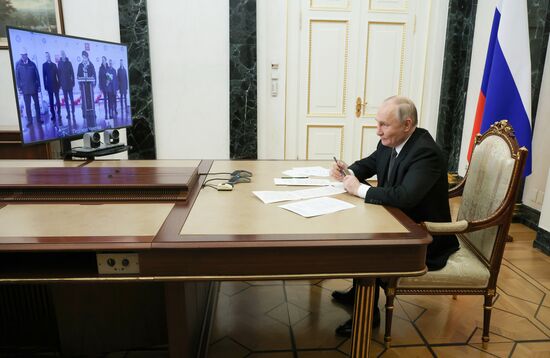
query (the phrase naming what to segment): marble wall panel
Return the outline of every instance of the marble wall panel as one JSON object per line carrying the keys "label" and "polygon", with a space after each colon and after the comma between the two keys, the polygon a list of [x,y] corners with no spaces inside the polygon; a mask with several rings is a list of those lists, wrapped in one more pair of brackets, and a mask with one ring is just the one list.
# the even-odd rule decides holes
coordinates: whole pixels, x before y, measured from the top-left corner
{"label": "marble wall panel", "polygon": [[538,104],[543,72],[550,29],[550,0],[528,0],[528,15],[532,74],[531,82],[532,96],[532,114],[533,124],[536,120],[536,113]]}
{"label": "marble wall panel", "polygon": [[545,230],[541,228],[538,228],[536,238],[533,243],[533,247],[540,249],[541,251],[550,256],[550,233]]}
{"label": "marble wall panel", "polygon": [[129,159],[156,159],[153,107],[150,58],[149,53],[149,36],[146,0],[118,0],[121,42],[128,45],[128,52],[131,108],[134,121],[132,126],[128,130],[128,144],[132,147],[129,151]]}
{"label": "marble wall panel", "polygon": [[437,133],[437,141],[449,158],[448,171],[457,171],[460,152],[465,111],[474,31],[477,5],[477,0],[450,0],[449,5],[443,69]]}
{"label": "marble wall panel", "polygon": [[257,159],[257,66],[256,43],[256,0],[230,0],[230,122],[230,157],[234,159]]}

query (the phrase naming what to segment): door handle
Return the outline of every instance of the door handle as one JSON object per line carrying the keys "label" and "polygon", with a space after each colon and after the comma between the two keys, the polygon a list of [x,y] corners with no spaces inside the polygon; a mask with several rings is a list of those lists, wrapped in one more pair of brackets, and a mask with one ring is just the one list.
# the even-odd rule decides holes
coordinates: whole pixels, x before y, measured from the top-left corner
{"label": "door handle", "polygon": [[362,101],[361,97],[357,97],[356,102],[355,114],[357,119],[358,118],[362,116],[363,111],[367,104],[367,101],[363,102]]}

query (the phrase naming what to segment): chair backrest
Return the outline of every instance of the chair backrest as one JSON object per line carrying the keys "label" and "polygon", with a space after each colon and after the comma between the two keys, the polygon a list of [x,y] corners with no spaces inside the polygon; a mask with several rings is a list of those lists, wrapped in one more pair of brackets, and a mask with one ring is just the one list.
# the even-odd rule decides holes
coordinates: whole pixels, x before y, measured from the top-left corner
{"label": "chair backrest", "polygon": [[470,222],[485,220],[492,217],[492,225],[486,228],[460,235],[462,239],[468,241],[474,250],[485,259],[488,265],[495,263],[495,256],[500,249],[500,257],[496,257],[499,266],[514,206],[517,188],[525,160],[527,150],[519,147],[512,128],[504,119],[492,125],[488,131],[483,134],[478,134],[468,170],[466,175],[461,205],[458,214],[458,220],[464,219]]}

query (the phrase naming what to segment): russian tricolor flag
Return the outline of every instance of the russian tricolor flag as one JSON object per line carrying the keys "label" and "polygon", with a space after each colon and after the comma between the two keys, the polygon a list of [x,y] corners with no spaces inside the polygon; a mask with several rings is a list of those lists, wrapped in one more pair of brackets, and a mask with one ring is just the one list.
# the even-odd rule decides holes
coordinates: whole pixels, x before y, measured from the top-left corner
{"label": "russian tricolor flag", "polygon": [[531,174],[531,141],[532,137],[531,114],[531,68],[527,8],[527,0],[502,0],[495,11],[483,77],[468,154],[470,160],[472,151],[475,135],[484,132],[495,122],[506,118],[514,129],[519,145],[527,148],[529,152],[524,171],[524,176]]}

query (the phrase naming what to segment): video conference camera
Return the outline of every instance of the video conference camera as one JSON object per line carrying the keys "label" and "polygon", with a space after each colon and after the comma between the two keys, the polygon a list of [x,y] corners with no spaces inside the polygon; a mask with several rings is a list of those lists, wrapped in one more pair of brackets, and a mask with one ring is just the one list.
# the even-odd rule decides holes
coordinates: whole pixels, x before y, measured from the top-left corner
{"label": "video conference camera", "polygon": [[86,148],[98,148],[101,144],[101,137],[99,132],[88,132],[83,135],[83,147]]}
{"label": "video conference camera", "polygon": [[108,129],[104,131],[104,142],[106,146],[118,144],[120,139],[120,135],[118,130],[116,129]]}

